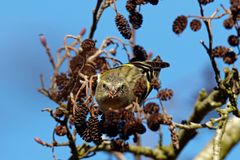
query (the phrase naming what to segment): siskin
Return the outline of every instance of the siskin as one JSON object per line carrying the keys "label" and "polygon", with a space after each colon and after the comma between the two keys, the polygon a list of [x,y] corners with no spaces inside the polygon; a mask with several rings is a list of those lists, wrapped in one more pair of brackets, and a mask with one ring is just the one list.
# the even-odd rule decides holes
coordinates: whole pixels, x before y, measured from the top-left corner
{"label": "siskin", "polygon": [[[138,61],[129,63],[128,64],[124,64],[116,68],[113,68],[102,73],[98,77],[98,83],[96,89],[96,100],[99,106],[100,110],[104,112],[110,109],[110,108],[116,110],[121,109],[126,107],[134,102],[141,104],[151,91],[151,84],[150,86],[151,80],[155,77],[157,77],[162,67],[163,68],[169,67],[169,64],[161,60],[160,57],[154,58],[156,60],[143,62]],[[141,87],[145,90],[141,96],[135,94],[134,89],[141,80],[141,85],[145,85],[147,87]]]}

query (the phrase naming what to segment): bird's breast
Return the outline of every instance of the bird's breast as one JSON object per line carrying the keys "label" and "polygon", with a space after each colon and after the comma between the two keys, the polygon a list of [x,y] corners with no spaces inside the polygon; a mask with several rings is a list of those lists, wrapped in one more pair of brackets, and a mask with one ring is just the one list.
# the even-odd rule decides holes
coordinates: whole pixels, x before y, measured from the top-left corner
{"label": "bird's breast", "polygon": [[130,104],[130,103],[127,98],[119,97],[115,97],[113,98],[106,98],[102,100],[104,101],[99,102],[99,106],[102,111],[105,111],[111,108],[112,109],[116,109],[114,110],[124,108]]}

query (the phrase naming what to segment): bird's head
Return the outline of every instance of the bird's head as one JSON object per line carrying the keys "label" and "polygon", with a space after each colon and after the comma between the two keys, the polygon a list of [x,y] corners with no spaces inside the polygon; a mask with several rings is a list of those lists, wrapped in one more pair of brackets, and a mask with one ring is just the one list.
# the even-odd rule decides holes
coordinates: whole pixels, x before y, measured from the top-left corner
{"label": "bird's head", "polygon": [[106,96],[111,99],[118,98],[119,98],[127,94],[128,92],[128,85],[125,81],[125,80],[120,78],[116,79],[111,78],[111,79],[103,81],[100,87],[102,87],[102,89],[105,93]]}
{"label": "bird's head", "polygon": [[126,78],[120,76],[114,72],[113,74],[110,74],[99,77],[98,82],[96,89],[96,100],[99,106],[102,111],[108,110],[110,108],[114,109],[118,109],[126,106],[129,105],[129,98],[131,94],[128,82],[127,83]]}

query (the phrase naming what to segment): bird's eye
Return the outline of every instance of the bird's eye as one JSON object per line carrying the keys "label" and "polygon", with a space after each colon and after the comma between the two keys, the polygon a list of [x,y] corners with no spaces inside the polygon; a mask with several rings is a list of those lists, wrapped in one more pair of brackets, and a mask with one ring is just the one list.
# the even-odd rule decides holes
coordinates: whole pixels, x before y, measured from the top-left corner
{"label": "bird's eye", "polygon": [[125,87],[125,85],[121,85],[121,86],[122,91]]}
{"label": "bird's eye", "polygon": [[108,86],[106,85],[108,84],[103,83],[102,87],[106,90],[109,90]]}
{"label": "bird's eye", "polygon": [[103,88],[106,88],[106,84],[103,84]]}

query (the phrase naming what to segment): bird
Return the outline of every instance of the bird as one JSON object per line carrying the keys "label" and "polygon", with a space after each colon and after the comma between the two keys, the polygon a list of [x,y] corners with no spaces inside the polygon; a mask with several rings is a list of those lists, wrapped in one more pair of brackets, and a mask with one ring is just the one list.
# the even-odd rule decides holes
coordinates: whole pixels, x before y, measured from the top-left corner
{"label": "bird", "polygon": [[[169,63],[162,61],[158,55],[154,60],[150,61],[136,61],[121,65],[115,68],[110,69],[98,75],[98,80],[95,94],[96,100],[99,106],[100,111],[105,112],[110,109],[116,110],[121,109],[126,107],[134,102],[141,104],[151,91],[152,89],[151,84],[150,86],[151,81],[154,77],[158,77],[159,71],[160,73],[161,68],[165,68],[170,66]],[[140,88],[140,93],[136,94],[136,88]]]}

